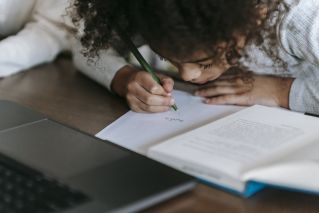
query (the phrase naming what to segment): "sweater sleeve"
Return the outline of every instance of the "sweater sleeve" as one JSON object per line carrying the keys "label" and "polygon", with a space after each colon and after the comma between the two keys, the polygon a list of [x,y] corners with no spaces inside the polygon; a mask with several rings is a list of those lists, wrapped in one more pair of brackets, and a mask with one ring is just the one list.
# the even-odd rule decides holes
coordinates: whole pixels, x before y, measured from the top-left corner
{"label": "sweater sleeve", "polygon": [[63,26],[63,14],[65,14],[65,9],[68,5],[68,0],[39,0],[36,4],[30,19],[29,21],[20,32],[15,35],[10,36],[1,41],[0,42],[0,77],[7,76],[29,68],[42,63],[50,62],[55,59],[56,55],[61,51],[69,49],[68,31]]}
{"label": "sweater sleeve", "polygon": [[93,80],[97,82],[111,91],[111,84],[114,77],[118,70],[128,64],[124,58],[118,55],[114,49],[110,48],[108,50],[100,51],[98,56],[92,59],[86,58],[82,53],[83,48],[78,39],[72,43],[74,44],[72,49],[73,55],[73,62],[76,68],[81,72]]}
{"label": "sweater sleeve", "polygon": [[293,83],[290,91],[289,100],[289,106],[291,110],[302,112],[306,112],[315,114],[319,115],[319,70],[318,65],[310,64],[302,66],[303,71],[298,71],[295,79]]}
{"label": "sweater sleeve", "polygon": [[315,113],[315,114],[319,114],[319,1],[315,0],[308,0],[304,1],[299,1],[299,3],[292,8],[283,21],[280,28],[280,38],[283,48],[291,55],[299,59],[302,65],[297,67],[299,70],[291,71],[296,74],[296,78],[293,83],[290,91],[289,104],[290,108],[295,111]]}

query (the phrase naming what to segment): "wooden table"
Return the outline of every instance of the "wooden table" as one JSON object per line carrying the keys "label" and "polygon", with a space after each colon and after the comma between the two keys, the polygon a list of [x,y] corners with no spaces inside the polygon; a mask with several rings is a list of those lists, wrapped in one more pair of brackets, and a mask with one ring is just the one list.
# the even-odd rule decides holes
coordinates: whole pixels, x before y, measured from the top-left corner
{"label": "wooden table", "polygon": [[[5,99],[17,102],[34,109],[60,122],[71,126],[93,135],[129,110],[124,101],[116,96],[111,94],[105,89],[75,70],[71,63],[69,58],[61,57],[55,63],[41,66],[25,72],[6,78],[0,80],[0,99]],[[319,196],[315,196],[306,194],[269,189],[262,192],[249,199],[244,199],[204,185],[199,185],[195,190],[146,210],[145,212],[205,212],[228,213],[303,213],[319,213]]]}

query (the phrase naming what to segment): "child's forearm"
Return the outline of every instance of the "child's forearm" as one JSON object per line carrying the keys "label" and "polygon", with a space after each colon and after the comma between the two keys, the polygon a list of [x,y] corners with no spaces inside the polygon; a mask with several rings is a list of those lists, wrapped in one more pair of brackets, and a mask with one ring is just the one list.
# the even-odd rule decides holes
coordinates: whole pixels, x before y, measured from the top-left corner
{"label": "child's forearm", "polygon": [[294,78],[278,78],[278,91],[277,96],[279,103],[279,104],[281,107],[289,109],[289,99],[291,86],[294,80]]}

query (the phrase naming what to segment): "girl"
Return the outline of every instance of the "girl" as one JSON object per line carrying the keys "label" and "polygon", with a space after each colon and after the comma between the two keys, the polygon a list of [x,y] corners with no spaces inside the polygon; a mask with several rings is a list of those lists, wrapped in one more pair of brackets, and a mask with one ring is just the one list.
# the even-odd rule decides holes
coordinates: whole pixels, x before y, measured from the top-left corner
{"label": "girl", "polygon": [[[182,79],[193,83],[205,85],[194,94],[204,97],[206,104],[227,104],[248,105],[259,104],[283,107],[297,111],[319,114],[319,1],[313,0],[219,0],[120,0],[116,1],[108,0],[75,0],[76,16],[76,22],[84,24],[83,36],[81,40],[89,56],[93,57],[101,51],[111,47],[124,54],[126,50],[113,26],[118,25],[132,37],[137,45],[146,43],[162,58],[169,61],[176,66]],[[162,76],[162,86],[155,83],[147,73],[124,63],[115,57],[117,67],[104,74],[109,79],[105,83],[116,93],[126,98],[132,110],[140,112],[159,112],[168,110],[174,101],[170,95],[173,88],[173,80],[167,77]],[[235,69],[253,72],[228,72]],[[91,76],[95,75],[93,70]],[[103,54],[98,57],[103,58]]]}

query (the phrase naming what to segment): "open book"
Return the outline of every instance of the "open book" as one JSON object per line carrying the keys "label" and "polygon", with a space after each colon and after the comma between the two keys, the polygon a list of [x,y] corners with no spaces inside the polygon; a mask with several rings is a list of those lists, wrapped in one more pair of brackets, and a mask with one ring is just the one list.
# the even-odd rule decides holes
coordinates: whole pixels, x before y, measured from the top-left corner
{"label": "open book", "polygon": [[[145,150],[145,154],[149,157],[199,178],[205,182],[248,197],[267,185],[306,191],[319,192],[319,119],[283,109],[257,106],[247,108],[218,120],[214,121],[164,140],[153,143]],[[121,131],[124,136],[128,132],[127,127]],[[140,130],[134,134],[143,134],[143,125]],[[153,121],[149,120],[149,124],[151,127]],[[160,126],[153,126],[156,130]],[[108,135],[107,131],[101,135]],[[113,141],[110,137],[106,139]],[[126,143],[131,142],[127,139]]]}

